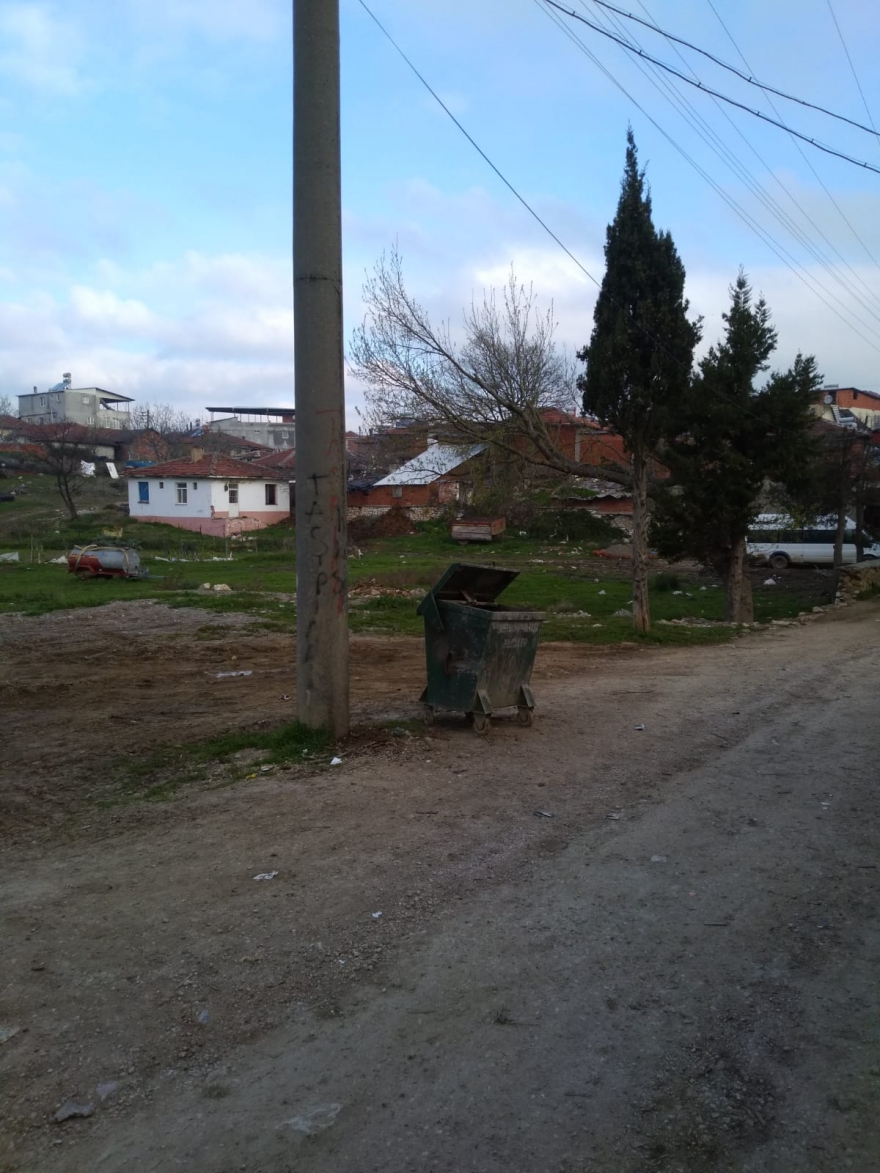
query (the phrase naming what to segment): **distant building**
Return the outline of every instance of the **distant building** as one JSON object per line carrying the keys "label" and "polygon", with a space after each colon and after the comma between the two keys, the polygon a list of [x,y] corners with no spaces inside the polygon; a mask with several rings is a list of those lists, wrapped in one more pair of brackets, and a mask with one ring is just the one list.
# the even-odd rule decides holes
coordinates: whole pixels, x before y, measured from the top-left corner
{"label": "distant building", "polygon": [[70,374],[65,372],[61,382],[41,393],[35,386],[33,393],[19,396],[19,415],[22,422],[32,424],[46,424],[70,422],[93,428],[130,429],[131,425],[130,411],[127,405],[133,402],[131,398],[95,387],[72,388]]}
{"label": "distant building", "polygon": [[853,387],[840,387],[836,385],[828,385],[817,393],[814,408],[815,412],[820,418],[838,426],[853,428],[865,427],[872,431],[880,428],[880,393]]}
{"label": "distant building", "polygon": [[162,523],[193,531],[223,537],[280,523],[290,517],[290,493],[287,475],[255,468],[254,462],[241,461],[219,453],[204,453],[194,448],[191,458],[167,461],[160,464],[127,470],[130,516],[137,520]]}
{"label": "distant building", "polygon": [[454,503],[464,504],[468,496],[473,470],[472,460],[487,450],[485,445],[453,445],[434,442],[423,452],[371,486],[350,485],[348,493],[349,516],[354,517],[381,513],[392,507],[403,507],[414,517],[427,517],[435,515],[445,506]]}
{"label": "distant building", "polygon": [[[293,408],[257,407],[207,407],[206,411],[210,414],[211,419],[201,425],[200,431],[225,434],[247,440],[270,449],[294,449],[296,436],[295,427],[295,412]],[[214,418],[216,413],[225,413],[218,419]]]}

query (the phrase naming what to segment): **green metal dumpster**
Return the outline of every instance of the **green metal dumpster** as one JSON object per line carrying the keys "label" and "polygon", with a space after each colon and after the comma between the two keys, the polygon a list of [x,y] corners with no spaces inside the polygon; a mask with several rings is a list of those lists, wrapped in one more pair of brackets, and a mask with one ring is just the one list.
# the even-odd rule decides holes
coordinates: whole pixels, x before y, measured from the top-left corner
{"label": "green metal dumpster", "polygon": [[535,702],[529,684],[544,613],[514,610],[495,602],[520,572],[496,567],[453,563],[419,605],[417,612],[424,617],[428,684],[421,697],[426,722],[431,723],[436,709],[463,711],[478,733],[486,732],[494,709],[516,706],[519,723],[531,726]]}

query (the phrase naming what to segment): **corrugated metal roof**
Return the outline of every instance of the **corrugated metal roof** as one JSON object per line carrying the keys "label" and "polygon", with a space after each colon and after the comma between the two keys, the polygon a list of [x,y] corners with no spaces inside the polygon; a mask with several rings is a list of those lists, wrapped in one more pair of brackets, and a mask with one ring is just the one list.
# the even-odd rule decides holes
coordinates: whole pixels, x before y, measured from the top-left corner
{"label": "corrugated metal roof", "polygon": [[486,445],[475,445],[464,447],[446,444],[433,444],[425,451],[376,483],[374,487],[400,485],[426,485],[434,482],[485,450]]}

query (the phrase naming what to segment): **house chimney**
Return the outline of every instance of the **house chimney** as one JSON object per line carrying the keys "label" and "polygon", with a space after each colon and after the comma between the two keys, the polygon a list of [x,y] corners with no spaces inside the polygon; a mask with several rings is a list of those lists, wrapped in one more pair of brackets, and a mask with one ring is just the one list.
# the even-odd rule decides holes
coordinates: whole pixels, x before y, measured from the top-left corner
{"label": "house chimney", "polygon": [[193,463],[200,461],[204,456],[204,449],[194,445],[191,450],[191,459]]}

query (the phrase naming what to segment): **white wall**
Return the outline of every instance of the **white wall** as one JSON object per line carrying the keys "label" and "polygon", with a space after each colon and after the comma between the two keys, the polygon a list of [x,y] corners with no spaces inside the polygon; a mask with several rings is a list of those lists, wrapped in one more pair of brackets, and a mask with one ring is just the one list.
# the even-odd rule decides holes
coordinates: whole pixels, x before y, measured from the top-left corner
{"label": "white wall", "polygon": [[[290,513],[290,500],[289,485],[286,481],[276,483],[276,506],[265,504],[265,481],[243,481],[238,482],[239,496],[238,510],[241,515],[256,513]],[[212,482],[211,502],[217,513],[228,514],[229,504],[226,482],[217,480]]]}
{"label": "white wall", "polygon": [[[184,482],[184,477],[161,479],[142,476],[132,476],[129,480],[128,489],[130,514],[133,518],[144,517],[187,517],[210,518],[212,481],[190,477]],[[177,483],[186,483],[187,489],[187,502],[184,506],[177,503]],[[149,503],[140,503],[139,498],[139,481],[145,481],[149,486]]]}
{"label": "white wall", "polygon": [[[133,474],[128,480],[128,496],[131,517],[183,517],[210,518],[212,505],[217,514],[228,515],[229,509],[227,483],[219,479],[204,479],[200,481],[197,476],[188,478],[185,482],[187,487],[187,502],[184,506],[177,503],[177,483],[184,483],[184,478],[180,476],[169,479],[162,479]],[[288,482],[278,482],[276,486],[276,506],[265,504],[265,481],[239,481],[239,515],[272,513],[283,515],[290,512],[290,491]],[[142,480],[149,485],[149,503],[139,502],[139,484]]]}

